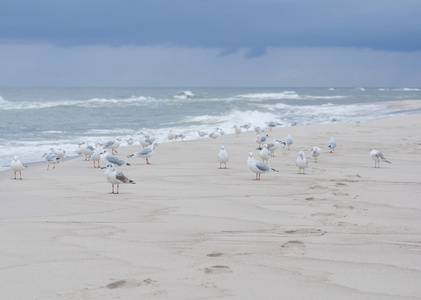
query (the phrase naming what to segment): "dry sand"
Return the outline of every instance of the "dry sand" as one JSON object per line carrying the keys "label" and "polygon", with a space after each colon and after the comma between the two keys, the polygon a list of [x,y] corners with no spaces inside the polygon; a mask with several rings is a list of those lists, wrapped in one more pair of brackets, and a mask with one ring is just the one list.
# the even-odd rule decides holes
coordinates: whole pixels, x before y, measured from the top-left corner
{"label": "dry sand", "polygon": [[[92,163],[79,158],[61,163],[48,172],[45,164],[28,167],[22,172],[23,180],[13,180],[13,171],[0,172],[1,199],[0,204],[0,299],[310,299],[421,299],[421,115],[410,115],[357,124],[334,124],[275,128],[268,139],[283,139],[290,133],[295,141],[290,150],[279,148],[268,162],[281,172],[262,174],[260,182],[246,165],[249,151],[258,154],[254,132],[223,136],[214,141],[208,138],[192,141],[160,144],[149,166],[140,158],[127,159],[127,155],[140,149],[139,145],[118,149],[118,156],[132,163],[132,167],[118,167],[137,184],[120,186],[120,195],[110,194],[111,186],[105,179],[104,170],[94,169]],[[323,151],[316,164],[310,157],[310,168],[301,176],[295,164],[298,151],[304,150],[308,157],[311,146],[319,146]],[[393,164],[382,163],[377,169],[369,156],[370,149],[381,150]],[[230,156],[226,169],[220,169],[216,158],[220,145],[224,145]],[[338,143],[335,153],[329,153],[327,143],[332,135]],[[420,106],[420,101],[407,101],[407,107]]]}

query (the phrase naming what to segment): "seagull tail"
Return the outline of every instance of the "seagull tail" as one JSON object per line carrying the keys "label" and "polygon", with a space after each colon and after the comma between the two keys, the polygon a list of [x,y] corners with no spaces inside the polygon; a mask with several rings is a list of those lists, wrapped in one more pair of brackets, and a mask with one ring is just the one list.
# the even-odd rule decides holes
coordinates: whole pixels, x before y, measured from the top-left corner
{"label": "seagull tail", "polygon": [[134,184],[136,183],[132,180],[129,180],[129,183]]}
{"label": "seagull tail", "polygon": [[258,147],[258,148],[255,149],[257,150],[262,150],[263,148],[262,147]]}
{"label": "seagull tail", "polygon": [[131,164],[130,163],[126,163],[127,166],[131,166]]}
{"label": "seagull tail", "polygon": [[386,162],[391,164],[391,162],[387,160],[383,160]]}
{"label": "seagull tail", "polygon": [[126,157],[130,158],[134,156],[134,154],[130,154],[132,155],[129,155]]}
{"label": "seagull tail", "polygon": [[279,171],[273,168],[271,168],[272,171],[279,172]]}

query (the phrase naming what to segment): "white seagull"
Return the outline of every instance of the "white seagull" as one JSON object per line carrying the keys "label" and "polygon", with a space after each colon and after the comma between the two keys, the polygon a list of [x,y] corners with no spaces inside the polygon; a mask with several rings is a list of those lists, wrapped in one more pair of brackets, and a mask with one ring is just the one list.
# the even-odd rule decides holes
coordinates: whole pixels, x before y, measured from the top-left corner
{"label": "white seagull", "polygon": [[278,139],[274,139],[274,140],[267,144],[268,149],[270,152],[272,157],[274,157],[274,152],[279,146],[279,141]]}
{"label": "white seagull", "polygon": [[62,160],[63,162],[64,160],[65,155],[66,157],[66,153],[64,149],[62,148],[58,148],[56,152],[57,154],[57,158]]}
{"label": "white seagull", "polygon": [[257,135],[256,138],[256,143],[258,143],[260,147],[261,147],[263,143],[267,140],[268,135]]}
{"label": "white seagull", "polygon": [[286,147],[284,146],[288,146],[288,150],[290,150],[290,146],[293,144],[293,140],[291,135],[289,133],[286,139],[285,139],[283,143],[284,145],[283,149],[284,148]]}
{"label": "white seagull", "polygon": [[308,166],[308,161],[303,151],[301,151],[298,153],[298,157],[296,161],[296,165],[299,169],[299,174],[301,174],[301,169],[303,172],[303,174],[305,174],[305,170]]}
{"label": "white seagull", "polygon": [[103,147],[104,146],[100,143],[96,145],[96,149],[92,152],[90,156],[90,160],[93,161],[94,165],[94,168],[97,168],[96,166],[96,162],[98,162],[98,167],[99,169],[100,167],[101,152],[105,151],[104,150]]}
{"label": "white seagull", "polygon": [[78,147],[77,153],[80,155],[84,155],[85,157],[84,161],[88,160],[88,158],[95,149],[93,146],[89,145],[84,142],[78,144],[79,149]]}
{"label": "white seagull", "polygon": [[206,132],[198,130],[198,135],[202,138],[206,136],[208,134]]}
{"label": "white seagull", "polygon": [[210,137],[214,140],[220,135],[219,131],[217,128],[215,131],[210,134],[209,133],[209,137]]}
{"label": "white seagull", "polygon": [[260,152],[259,153],[260,158],[261,158],[264,163],[268,163],[268,160],[270,156],[270,152],[269,152],[267,144],[264,144]]}
{"label": "white seagull", "polygon": [[100,158],[103,162],[105,165],[110,163],[116,165],[120,166],[125,165],[130,166],[130,163],[128,163],[124,161],[113,155],[106,150],[103,150],[100,154]]}
{"label": "white seagull", "polygon": [[128,158],[137,157],[141,157],[145,159],[146,159],[146,164],[150,164],[149,160],[147,159],[150,157],[154,154],[155,150],[158,145],[158,143],[154,142],[153,144],[145,148],[140,151],[127,156]]}
{"label": "white seagull", "polygon": [[270,129],[271,132],[273,130],[271,129],[279,125],[283,125],[282,124],[275,121],[269,121],[267,124],[267,125]]}
{"label": "white seagull", "polygon": [[14,172],[14,179],[18,179],[16,177],[17,172],[21,173],[20,174],[20,180],[22,180],[22,177],[21,172],[24,168],[28,167],[22,163],[22,161],[17,157],[19,156],[14,156],[12,161],[11,162],[10,167]]}
{"label": "white seagull", "polygon": [[47,170],[49,170],[49,165],[52,164],[54,165],[53,168],[55,168],[55,165],[58,159],[57,156],[57,155],[53,148],[52,149],[51,147],[50,152],[46,153],[45,152],[43,156],[41,156],[45,158],[48,164],[47,165]]}
{"label": "white seagull", "polygon": [[119,147],[122,142],[123,141],[119,138],[115,138],[117,139],[110,140],[103,144],[103,148],[106,149],[111,149],[113,154],[117,153],[116,149]]}
{"label": "white seagull", "polygon": [[229,156],[225,149],[223,145],[220,148],[220,152],[218,153],[217,158],[220,164],[220,167],[218,168],[222,169],[222,164],[224,164],[224,168],[226,169],[226,163],[228,162],[229,158]]}
{"label": "white seagull", "polygon": [[241,133],[242,132],[241,127],[240,127],[236,125],[233,126],[235,127],[233,127],[235,131],[236,136],[238,137]]}
{"label": "white seagull", "polygon": [[336,146],[336,142],[334,138],[332,136],[328,144],[328,146],[330,149],[330,153],[334,152],[334,150]]}
{"label": "white seagull", "polygon": [[176,134],[171,130],[169,131],[167,136],[169,141],[171,142],[171,141],[175,140],[176,136]]}
{"label": "white seagull", "polygon": [[[114,194],[119,194],[119,185],[124,183],[128,183],[135,184],[135,182],[126,177],[120,170],[116,169],[112,163],[108,163],[105,168],[106,168],[105,174],[107,181],[111,183],[112,185],[112,192],[110,193]],[[114,185],[117,185],[117,192],[115,193],[114,190]]]}
{"label": "white seagull", "polygon": [[272,172],[270,171],[280,172],[263,163],[254,159],[253,157],[253,153],[251,152],[250,151],[248,158],[247,165],[248,165],[250,170],[256,174],[256,180],[260,180],[260,177],[261,173]]}
{"label": "white seagull", "polygon": [[245,124],[239,127],[245,128],[248,133],[249,128],[251,127],[251,123],[246,123],[248,124]]}
{"label": "white seagull", "polygon": [[375,161],[375,169],[376,167],[379,168],[380,166],[380,162],[384,162],[391,163],[391,162],[387,160],[381,152],[377,150],[372,150],[370,153],[371,158]]}
{"label": "white seagull", "polygon": [[143,148],[150,146],[153,142],[144,132],[138,132],[140,133],[136,134],[140,136],[139,139],[140,144],[144,147]]}
{"label": "white seagull", "polygon": [[314,157],[315,161],[317,161],[317,157],[320,156],[321,152],[321,149],[318,147],[312,147],[311,151],[310,152],[311,156]]}

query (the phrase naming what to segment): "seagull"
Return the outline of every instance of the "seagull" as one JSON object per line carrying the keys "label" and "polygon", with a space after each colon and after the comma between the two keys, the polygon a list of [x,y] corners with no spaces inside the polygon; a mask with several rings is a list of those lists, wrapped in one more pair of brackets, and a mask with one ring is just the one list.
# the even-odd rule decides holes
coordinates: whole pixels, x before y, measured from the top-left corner
{"label": "seagull", "polygon": [[315,160],[316,161],[317,161],[317,157],[320,156],[321,152],[321,149],[318,147],[312,147],[311,151],[310,152],[311,156],[313,156]]}
{"label": "seagull", "polygon": [[256,141],[259,145],[260,147],[267,139],[268,135],[257,135],[256,137]]}
{"label": "seagull", "polygon": [[140,151],[127,156],[128,158],[137,157],[141,157],[145,159],[146,159],[146,164],[150,164],[149,160],[147,159],[153,155],[155,150],[158,145],[158,143],[154,142],[153,144],[145,148]]}
{"label": "seagull", "polygon": [[255,133],[258,134],[263,132],[264,131],[260,128],[262,127],[258,127],[258,126],[254,128]]}
{"label": "seagull", "polygon": [[384,162],[391,163],[391,162],[387,160],[381,152],[377,150],[372,150],[370,153],[371,158],[375,161],[375,169],[376,167],[379,168],[380,166],[380,162]]}
{"label": "seagull", "polygon": [[128,146],[129,145],[132,145],[133,143],[133,139],[130,137],[127,141]]}
{"label": "seagull", "polygon": [[248,124],[245,124],[239,127],[245,128],[248,133],[249,128],[251,127],[251,123],[246,123]]}
{"label": "seagull", "polygon": [[219,133],[221,136],[225,134],[224,130],[219,128],[218,127]]}
{"label": "seagull", "polygon": [[17,172],[21,173],[20,174],[20,180],[22,180],[22,177],[21,172],[24,168],[28,167],[22,163],[22,161],[17,157],[19,156],[14,156],[12,161],[11,162],[10,167],[14,172],[14,179],[18,179],[16,177]]}
{"label": "seagull", "polygon": [[264,163],[268,163],[268,160],[270,156],[270,152],[269,152],[267,144],[264,144],[263,147],[259,153],[260,158],[262,159]]}
{"label": "seagull", "polygon": [[209,137],[211,137],[214,141],[220,134],[218,130],[217,128],[215,131],[210,134],[209,133]]}
{"label": "seagull", "polygon": [[64,160],[65,155],[66,157],[65,153],[65,150],[61,148],[58,148],[56,154],[57,152],[57,158],[62,160],[63,162]]}
{"label": "seagull", "polygon": [[330,153],[334,152],[334,150],[336,146],[336,142],[334,138],[332,136],[328,144],[328,146],[330,149]]}
{"label": "seagull", "polygon": [[207,134],[208,133],[198,130],[198,135],[202,138],[206,136]]}
{"label": "seagull", "polygon": [[229,156],[225,149],[223,145],[220,148],[220,152],[218,153],[217,158],[220,164],[220,167],[218,168],[222,169],[222,164],[224,164],[224,168],[226,169],[226,163],[228,162],[229,158]]}
{"label": "seagull", "polygon": [[92,155],[90,154],[96,149],[93,146],[89,145],[84,142],[78,144],[79,149],[78,147],[77,153],[80,155],[85,155],[85,161],[88,160],[88,156]]}
{"label": "seagull", "polygon": [[274,157],[274,152],[279,146],[279,141],[278,139],[274,139],[273,141],[267,144],[268,149],[270,152],[272,157]]}
{"label": "seagull", "polygon": [[303,172],[303,174],[305,174],[305,170],[308,166],[308,161],[303,151],[301,151],[298,153],[298,157],[296,161],[296,165],[299,169],[299,174],[301,174],[301,169]]}
{"label": "seagull", "polygon": [[355,121],[357,126],[360,126],[360,120],[358,119]]}
{"label": "seagull", "polygon": [[282,124],[275,121],[269,121],[267,124],[270,129],[271,132],[273,130],[271,129],[279,125],[283,125]]}
{"label": "seagull", "polygon": [[108,148],[112,150],[112,154],[114,154],[118,152],[114,149],[117,149],[119,147],[122,141],[120,138],[115,138],[117,139],[110,140],[103,144],[103,148],[105,149],[109,149]]}
{"label": "seagull", "polygon": [[101,151],[102,152],[104,151],[103,147],[104,146],[100,143],[96,145],[96,149],[92,152],[90,156],[90,160],[93,161],[94,165],[94,168],[97,168],[96,166],[96,162],[98,162],[98,168],[100,168]]}
{"label": "seagull", "polygon": [[285,139],[283,143],[284,145],[283,149],[284,148],[286,147],[284,146],[288,146],[288,150],[290,150],[290,146],[293,144],[293,140],[290,134],[289,133],[286,139]]}
{"label": "seagull", "polygon": [[43,156],[41,156],[45,158],[48,164],[47,165],[47,170],[49,170],[49,166],[50,164],[54,164],[53,168],[55,168],[55,165],[57,161],[58,160],[57,155],[53,148],[52,149],[51,147],[50,152],[46,153],[45,152]]}
{"label": "seagull", "polygon": [[[112,163],[108,163],[105,168],[106,168],[105,174],[107,181],[111,183],[112,185],[112,190],[111,194],[120,194],[119,193],[119,185],[123,183],[128,183],[135,184],[135,182],[126,177],[120,170],[116,169],[114,165]],[[114,190],[114,185],[117,185],[117,192],[115,193]]]}
{"label": "seagull", "polygon": [[184,134],[177,134],[175,138],[177,140],[179,138],[181,138],[182,141],[184,141],[184,138],[187,136]]}
{"label": "seagull", "polygon": [[139,140],[140,144],[144,147],[143,148],[150,146],[153,143],[151,139],[146,136],[144,132],[140,132],[136,135],[140,135]]}
{"label": "seagull", "polygon": [[235,129],[235,133],[237,137],[239,136],[241,132],[242,132],[241,127],[240,127],[236,125],[235,124],[233,128]]}
{"label": "seagull", "polygon": [[176,138],[176,134],[171,130],[170,130],[167,136],[169,141],[170,141],[170,142]]}
{"label": "seagull", "polygon": [[253,157],[253,153],[251,152],[250,151],[247,163],[249,167],[249,168],[252,172],[256,173],[256,180],[260,180],[260,177],[261,173],[272,172],[270,171],[280,172],[263,163],[254,159]]}
{"label": "seagull", "polygon": [[100,154],[100,158],[104,163],[105,164],[111,163],[112,164],[120,166],[125,165],[130,166],[130,164],[124,161],[113,155],[106,150],[103,150]]}

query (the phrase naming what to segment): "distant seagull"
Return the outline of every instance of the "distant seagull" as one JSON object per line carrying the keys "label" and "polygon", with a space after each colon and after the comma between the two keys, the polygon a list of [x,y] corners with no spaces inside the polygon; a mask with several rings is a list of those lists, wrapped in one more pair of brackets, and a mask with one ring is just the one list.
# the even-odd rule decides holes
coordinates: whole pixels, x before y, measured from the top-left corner
{"label": "distant seagull", "polygon": [[240,129],[242,128],[236,125],[235,124],[233,128],[235,129],[235,133],[237,137],[241,134],[242,130]]}
{"label": "distant seagull", "polygon": [[144,132],[139,132],[137,135],[141,136],[139,137],[139,141],[140,143],[143,147],[144,148],[149,146],[153,143],[151,139],[146,136]]}
{"label": "distant seagull", "polygon": [[295,121],[294,121],[289,125],[292,126],[297,126],[297,122]]}
{"label": "distant seagull", "polygon": [[117,149],[120,145],[122,141],[120,138],[115,138],[117,139],[110,140],[103,144],[103,148],[106,149],[110,149],[112,150],[112,154],[116,154],[118,152],[114,149]]}
{"label": "distant seagull", "polygon": [[360,126],[360,120],[359,119],[355,121],[357,126]]}
{"label": "distant seagull", "polygon": [[274,139],[274,140],[267,144],[268,150],[269,150],[272,157],[274,157],[274,152],[279,146],[279,141],[278,139]]}
{"label": "distant seagull", "polygon": [[268,135],[257,135],[256,138],[256,143],[258,143],[261,148],[262,144],[266,142]]}
{"label": "distant seagull", "polygon": [[256,180],[260,180],[260,177],[261,173],[272,172],[270,171],[280,172],[263,163],[254,159],[253,157],[253,153],[251,152],[250,151],[248,159],[247,164],[248,165],[250,170],[256,174]]}
{"label": "distant seagull", "polygon": [[308,166],[308,161],[303,151],[301,151],[298,153],[298,157],[296,161],[296,165],[299,169],[299,173],[300,175],[302,170],[304,175],[305,174],[305,170]]}
{"label": "distant seagull", "polygon": [[[119,185],[124,183],[128,183],[135,184],[135,182],[126,177],[120,170],[116,169],[114,165],[112,163],[108,163],[105,168],[106,168],[105,174],[107,181],[111,183],[112,185],[112,192],[110,193],[114,194],[118,194],[119,192]],[[114,185],[117,185],[117,192],[115,193],[114,190]]]}
{"label": "distant seagull", "polygon": [[334,138],[332,136],[328,144],[328,146],[330,149],[330,153],[334,152],[334,151],[336,147],[336,142]]}
{"label": "distant seagull", "polygon": [[132,145],[134,141],[133,140],[131,137],[127,140],[127,144],[130,145]]}
{"label": "distant seagull", "polygon": [[103,150],[100,155],[100,159],[104,162],[105,165],[110,163],[116,165],[120,166],[125,165],[130,166],[130,164],[115,156],[108,152],[107,150]]}
{"label": "distant seagull", "polygon": [[271,129],[279,125],[283,125],[281,123],[274,121],[269,121],[267,124],[267,125],[270,129],[271,132],[273,130]]}
{"label": "distant seagull", "polygon": [[176,134],[171,130],[170,130],[167,136],[169,141],[171,142],[171,141],[175,140],[176,136]]}
{"label": "distant seagull", "polygon": [[208,134],[206,132],[198,130],[198,134],[200,138],[202,138],[206,136]]}
{"label": "distant seagull", "polygon": [[265,132],[260,128],[262,127],[256,126],[254,129],[254,130],[256,134],[261,134],[259,133]]}
{"label": "distant seagull", "polygon": [[78,144],[79,149],[78,147],[77,153],[80,155],[84,155],[85,157],[84,161],[88,160],[88,158],[95,149],[93,146],[89,145],[84,142]]}
{"label": "distant seagull", "polygon": [[337,118],[331,118],[330,122],[331,121],[333,123],[337,122],[340,120]]}
{"label": "distant seagull", "polygon": [[147,159],[150,157],[154,154],[155,150],[158,145],[158,143],[154,142],[153,144],[145,148],[140,151],[127,156],[129,158],[136,157],[140,157],[145,159],[146,160],[146,164],[150,164],[149,160]]}
{"label": "distant seagull", "polygon": [[56,152],[57,153],[57,157],[60,161],[60,158],[63,162],[65,155],[66,157],[66,153],[64,149],[62,148],[58,148]]}
{"label": "distant seagull", "polygon": [[224,164],[224,168],[226,169],[226,163],[228,162],[229,158],[229,156],[225,149],[223,145],[220,148],[220,152],[218,153],[217,158],[220,164],[220,167],[218,168],[222,169],[222,164]]}
{"label": "distant seagull", "polygon": [[371,158],[375,161],[375,169],[376,167],[379,168],[380,166],[380,162],[384,162],[391,163],[391,162],[387,160],[381,152],[376,150],[372,150],[370,153]]}
{"label": "distant seagull", "polygon": [[55,165],[53,166],[53,170],[57,161],[58,160],[57,155],[53,148],[51,148],[49,153],[43,153],[45,154],[41,157],[44,157],[48,164],[47,165],[47,170],[49,170],[49,165],[51,164]]}
{"label": "distant seagull", "polygon": [[268,160],[270,156],[270,152],[269,152],[267,144],[264,144],[262,148],[259,153],[260,158],[262,159],[263,163],[268,163]]}
{"label": "distant seagull", "polygon": [[209,137],[210,137],[214,140],[220,135],[219,130],[220,129],[216,129],[215,131],[210,134],[209,133]]}
{"label": "distant seagull", "polygon": [[288,150],[290,150],[290,146],[293,144],[293,140],[290,134],[288,134],[287,138],[283,141],[284,147],[282,148],[285,148],[285,146],[288,146]]}
{"label": "distant seagull", "polygon": [[94,167],[95,168],[97,168],[96,166],[96,162],[98,162],[98,167],[99,169],[100,167],[101,152],[103,152],[104,151],[103,146],[100,142],[98,145],[97,143],[96,149],[92,152],[90,156],[90,160],[93,161]]}
{"label": "distant seagull", "polygon": [[317,161],[317,157],[320,156],[321,152],[321,149],[318,147],[312,147],[311,151],[310,152],[311,156],[314,157],[315,161]]}
{"label": "distant seagull", "polygon": [[18,179],[16,177],[17,172],[21,173],[20,174],[20,180],[22,180],[22,177],[21,172],[24,168],[28,167],[22,163],[22,161],[17,157],[19,156],[14,156],[13,160],[11,162],[10,167],[14,172],[14,179]]}
{"label": "distant seagull", "polygon": [[251,127],[251,123],[246,123],[248,124],[245,124],[239,127],[245,128],[248,133],[249,128]]}
{"label": "distant seagull", "polygon": [[187,136],[184,134],[177,134],[175,138],[176,140],[180,138],[182,142],[183,140],[184,142],[184,138]]}

